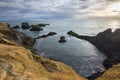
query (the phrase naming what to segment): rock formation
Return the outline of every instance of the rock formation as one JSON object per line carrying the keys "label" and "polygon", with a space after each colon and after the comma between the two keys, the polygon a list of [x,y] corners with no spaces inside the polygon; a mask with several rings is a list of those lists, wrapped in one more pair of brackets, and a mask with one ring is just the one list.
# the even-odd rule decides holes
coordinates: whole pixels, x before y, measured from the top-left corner
{"label": "rock formation", "polygon": [[44,38],[55,35],[58,33],[54,32],[49,32],[48,34],[39,36],[40,37],[35,38],[35,39]]}
{"label": "rock formation", "polygon": [[17,29],[21,28],[17,25],[13,27],[11,28],[13,29]]}
{"label": "rock formation", "polygon": [[60,43],[65,43],[66,41],[65,37],[63,36],[61,36],[59,42]]}
{"label": "rock formation", "polygon": [[31,28],[31,27],[28,22],[22,22],[22,27],[23,29],[27,29]]}
{"label": "rock formation", "polygon": [[51,24],[46,24],[40,23],[42,24],[37,24],[41,27],[44,27]]}
{"label": "rock formation", "polygon": [[31,25],[32,29],[31,27],[30,31],[42,31],[43,29],[38,25]]}
{"label": "rock formation", "polygon": [[103,52],[104,52],[104,54],[108,57],[103,63],[104,67],[107,69],[112,67],[112,65],[120,63],[120,29],[116,29],[113,33],[111,29],[108,29],[104,31],[99,33],[98,35],[94,36],[84,36],[76,35],[76,33],[73,33],[72,36],[82,39],[84,39],[95,45],[97,48]]}

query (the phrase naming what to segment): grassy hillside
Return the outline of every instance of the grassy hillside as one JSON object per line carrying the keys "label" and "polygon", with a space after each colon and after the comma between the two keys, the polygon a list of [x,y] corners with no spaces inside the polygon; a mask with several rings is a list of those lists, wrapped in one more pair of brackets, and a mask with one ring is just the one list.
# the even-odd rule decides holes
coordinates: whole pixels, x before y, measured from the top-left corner
{"label": "grassy hillside", "polygon": [[120,80],[120,64],[116,65],[115,65],[111,68],[106,71],[105,72],[104,74],[97,79],[95,80]]}

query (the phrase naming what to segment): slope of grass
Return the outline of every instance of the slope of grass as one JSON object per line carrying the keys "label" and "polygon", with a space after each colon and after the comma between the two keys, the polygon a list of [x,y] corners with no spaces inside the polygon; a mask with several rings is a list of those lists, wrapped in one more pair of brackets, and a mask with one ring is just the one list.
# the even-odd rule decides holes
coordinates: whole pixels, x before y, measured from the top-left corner
{"label": "slope of grass", "polygon": [[95,80],[120,80],[120,64],[116,65],[115,65],[111,68],[105,71],[105,73],[97,79]]}
{"label": "slope of grass", "polygon": [[[78,76],[80,75],[76,74],[72,68],[60,62],[58,62],[44,58],[40,56],[36,55],[30,52],[32,51],[29,50],[24,48],[24,47],[9,45],[0,44],[0,75],[2,75],[2,77],[0,77],[0,80],[86,80],[83,78]],[[3,78],[5,79],[2,79]]]}

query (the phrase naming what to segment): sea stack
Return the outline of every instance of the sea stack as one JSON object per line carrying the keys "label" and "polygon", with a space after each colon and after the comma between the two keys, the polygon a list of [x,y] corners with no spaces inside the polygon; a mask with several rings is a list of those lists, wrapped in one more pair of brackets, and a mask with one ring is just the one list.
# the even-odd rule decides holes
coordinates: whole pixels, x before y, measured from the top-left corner
{"label": "sea stack", "polygon": [[31,25],[32,29],[31,27],[30,31],[42,31],[43,29],[38,25]]}
{"label": "sea stack", "polygon": [[61,36],[59,42],[60,43],[65,43],[66,41],[65,37],[63,36]]}
{"label": "sea stack", "polygon": [[23,29],[27,29],[31,28],[28,22],[22,22],[22,27]]}

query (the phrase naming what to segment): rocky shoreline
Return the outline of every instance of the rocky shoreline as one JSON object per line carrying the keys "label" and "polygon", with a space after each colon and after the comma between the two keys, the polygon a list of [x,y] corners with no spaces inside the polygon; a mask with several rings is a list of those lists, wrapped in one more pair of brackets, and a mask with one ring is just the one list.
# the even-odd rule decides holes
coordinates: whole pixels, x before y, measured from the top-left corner
{"label": "rocky shoreline", "polygon": [[[68,34],[77,38],[86,40],[93,44],[94,45],[100,50],[103,52],[104,52],[104,54],[108,57],[103,63],[104,67],[107,69],[111,68],[113,65],[120,63],[120,44],[119,39],[120,41],[120,35],[119,35],[120,33],[120,29],[116,29],[116,31],[112,32],[112,29],[108,29],[106,30],[102,32],[101,32],[95,36],[82,36],[72,31],[69,31]],[[102,72],[103,73],[99,72],[93,75],[88,78],[89,80],[93,80],[102,75],[104,73]]]}
{"label": "rocky shoreline", "polygon": [[[65,69],[69,66],[65,67],[64,66],[66,65],[62,64],[62,65],[55,62],[54,60],[54,64],[50,62],[52,61],[47,59],[48,62],[44,62],[46,61],[46,59],[41,57],[42,56],[37,55],[36,50],[32,47],[36,41],[36,39],[49,37],[54,35],[58,33],[52,32],[51,32],[45,35],[43,35],[33,39],[33,38],[27,36],[23,33],[19,32],[17,29],[21,28],[17,25],[11,28],[9,24],[7,23],[0,23],[0,45],[4,47],[10,46],[15,48],[19,46],[20,47],[28,48],[25,50],[30,50],[31,52],[30,54],[34,61],[35,60],[36,62],[40,62],[41,65],[50,73],[54,75],[53,73],[54,71],[56,75],[56,72],[61,74],[67,73],[68,78],[65,78],[65,75],[62,75],[59,77],[59,80],[65,80],[67,79],[72,80],[74,78],[74,80],[87,80],[83,78],[78,76],[74,71],[75,70],[67,70],[69,71],[63,70],[63,72],[62,73],[58,71],[62,68],[59,68],[59,70],[57,64]],[[103,64],[110,73],[109,68],[111,69],[112,66],[119,63],[120,61],[120,42],[119,43],[120,37],[120,29],[118,29],[115,31],[113,33],[111,29],[108,29],[103,32],[101,32],[95,36],[83,36],[76,33],[72,31],[70,31],[66,34],[73,36],[77,38],[86,40],[93,44],[94,45],[100,50],[108,57],[103,63]],[[104,72],[98,72],[87,78],[90,80],[101,80],[101,77],[104,80],[106,80],[106,78],[100,76],[104,76],[106,72],[106,71]],[[35,29],[43,27],[50,24],[43,24],[33,25],[29,26],[29,23],[26,22],[24,25],[24,27],[27,27],[22,29],[29,29],[34,27],[35,30],[33,31],[40,31]],[[62,42],[66,42],[65,37],[63,36],[61,36],[60,39]],[[0,72],[1,70],[5,73],[0,73],[0,74],[4,74],[9,75],[8,73],[4,71],[5,70],[0,68]],[[57,80],[58,78],[57,76],[54,76],[55,79],[51,78],[50,80]],[[2,58],[0,54],[0,62],[1,65],[1,58],[3,59],[6,60],[4,57]],[[50,76],[46,77],[48,78],[45,77],[45,80],[48,80]],[[31,80],[39,80],[41,79],[37,79],[37,77],[34,79]],[[9,58],[9,57],[7,58],[11,60],[13,58]],[[6,80],[10,77],[8,76],[7,75],[7,79],[4,80]],[[117,65],[118,69],[120,66],[118,65]],[[113,67],[113,71],[114,69],[116,67]],[[48,75],[48,73],[44,73],[47,75]],[[73,77],[72,75],[71,77],[71,74],[75,76]],[[11,48],[9,49],[9,48],[7,49],[12,50]],[[70,72],[69,74],[66,72]],[[106,76],[110,76],[112,75],[108,75]],[[22,51],[23,49],[19,50]],[[1,77],[0,79],[3,80]],[[26,62],[23,63],[26,64]],[[4,79],[6,77],[5,75]],[[117,70],[116,72],[118,73]],[[11,80],[14,78],[10,79]],[[17,49],[19,49],[18,47]],[[21,54],[20,52],[19,54]],[[1,45],[2,44],[4,45]],[[20,64],[21,66],[21,63]],[[33,68],[34,70],[34,67]]]}
{"label": "rocky shoreline", "polygon": [[87,80],[84,78],[79,76],[71,67],[64,64],[60,62],[55,61],[48,59],[45,58],[36,54],[36,53],[32,47],[34,44],[36,40],[27,36],[24,34],[15,29],[11,28],[10,28],[8,23],[0,23],[0,80]]}

